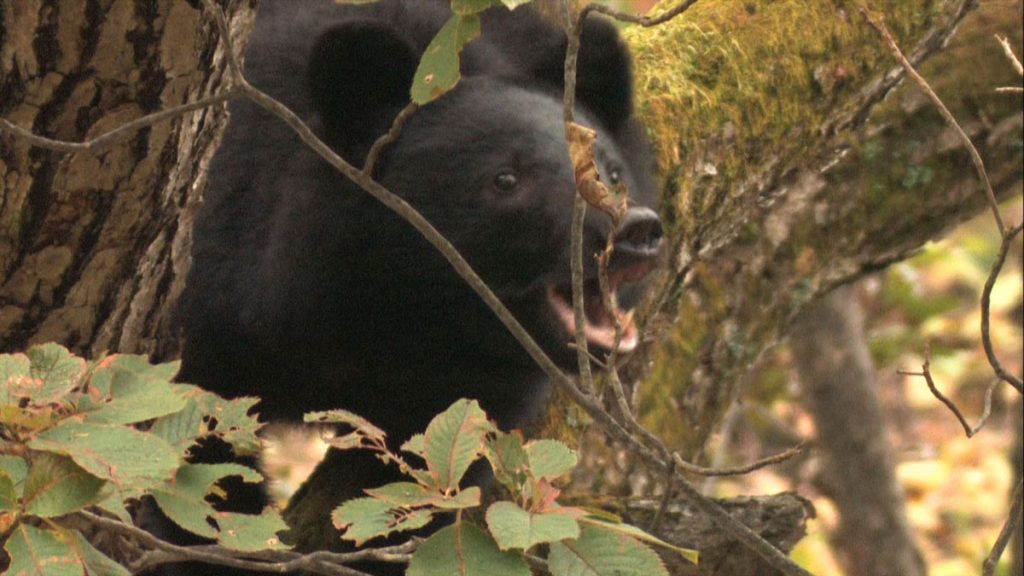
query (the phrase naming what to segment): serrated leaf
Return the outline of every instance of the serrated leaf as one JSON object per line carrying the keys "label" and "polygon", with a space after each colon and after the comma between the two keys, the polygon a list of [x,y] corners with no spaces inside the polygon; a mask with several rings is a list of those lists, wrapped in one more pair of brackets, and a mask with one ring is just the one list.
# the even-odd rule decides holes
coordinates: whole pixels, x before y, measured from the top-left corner
{"label": "serrated leaf", "polygon": [[357,432],[371,439],[381,442],[385,440],[386,434],[383,430],[376,426],[366,419],[356,414],[346,410],[338,409],[326,411],[314,412],[304,414],[303,421],[307,423],[320,423],[343,424],[350,426]]}
{"label": "serrated leaf", "polygon": [[10,404],[15,403],[15,399],[22,396],[13,393],[15,389],[19,388],[18,382],[31,377],[31,365],[28,357],[24,354],[19,353],[17,354],[0,354],[0,398],[6,404]]}
{"label": "serrated leaf", "polygon": [[525,472],[529,464],[528,456],[525,449],[521,435],[517,431],[508,433],[498,432],[492,439],[487,440],[485,454],[495,475],[496,480],[516,492],[526,479]]}
{"label": "serrated leaf", "polygon": [[414,554],[407,571],[407,576],[531,576],[531,572],[522,556],[513,552],[501,552],[492,538],[478,527],[465,522],[443,528],[421,544]]}
{"label": "serrated leaf", "polygon": [[[697,564],[699,560],[699,551],[678,546],[667,542],[637,527],[623,523],[621,518],[608,514],[601,514],[595,515],[593,510],[587,510],[587,515],[580,517],[578,513],[579,522],[602,529],[617,532],[644,542],[675,551],[692,563]],[[571,509],[583,513],[582,509]]]}
{"label": "serrated leaf", "polygon": [[79,379],[85,371],[86,364],[83,359],[75,357],[65,348],[56,344],[44,344],[31,347],[26,353],[30,361],[32,377],[43,380],[42,387],[35,392],[32,399],[33,403],[38,405],[57,401],[64,397],[72,388],[79,384]]}
{"label": "serrated leaf", "polygon": [[213,490],[215,483],[221,479],[231,476],[241,476],[244,481],[251,483],[261,482],[262,477],[259,473],[242,465],[230,463],[220,464],[185,464],[178,470],[173,479],[152,490],[152,496],[166,516],[183,529],[198,535],[210,538],[217,538],[218,534],[217,528],[210,522],[217,514],[217,510],[205,499]]}
{"label": "serrated leaf", "polygon": [[490,506],[486,514],[486,520],[491,534],[501,550],[517,549],[526,550],[537,544],[554,542],[566,539],[577,539],[580,535],[580,527],[574,518],[564,514],[554,513],[536,514],[523,509],[511,502],[499,501]]}
{"label": "serrated leaf", "polygon": [[552,543],[548,557],[548,568],[553,576],[668,576],[668,573],[657,554],[643,544],[628,536],[594,526],[583,524],[579,539]]}
{"label": "serrated leaf", "polygon": [[451,0],[451,6],[452,12],[459,15],[467,15],[480,13],[498,2],[498,0]]}
{"label": "serrated leaf", "polygon": [[44,530],[23,523],[15,528],[4,547],[10,558],[10,564],[4,575],[9,576],[84,576],[85,569],[78,557],[72,544],[74,537],[69,530]]}
{"label": "serrated leaf", "polygon": [[553,440],[543,440],[530,441],[524,448],[528,455],[530,471],[534,478],[553,480],[567,474],[573,470],[577,463],[576,454],[563,443]]}
{"label": "serrated leaf", "polygon": [[120,426],[109,426],[70,421],[65,421],[56,427],[42,432],[27,444],[33,450],[67,455],[90,474],[112,482],[122,489],[144,489],[171,478],[179,463],[179,456],[172,446],[155,435]]}
{"label": "serrated leaf", "polygon": [[460,399],[430,422],[424,436],[425,442],[424,451],[428,469],[436,480],[438,489],[445,491],[456,488],[468,468],[482,451],[484,436],[494,428],[486,419],[486,415],[476,401]]}
{"label": "serrated leaf", "polygon": [[409,482],[397,482],[364,491],[374,498],[388,503],[393,506],[414,507],[428,505],[436,494],[420,484]]}
{"label": "serrated leaf", "polygon": [[240,456],[255,455],[259,450],[260,444],[256,433],[261,426],[256,416],[248,414],[252,408],[260,399],[252,397],[245,397],[227,400],[193,385],[174,385],[186,399],[185,406],[180,411],[157,419],[150,428],[150,433],[162,438],[175,447],[183,458],[191,447],[201,438],[217,437],[230,444],[235,454]]}
{"label": "serrated leaf", "polygon": [[374,498],[356,498],[347,501],[332,512],[332,522],[337,529],[344,530],[342,539],[352,541],[359,547],[365,542],[375,537],[384,535],[390,532],[394,517],[391,511],[394,506],[388,502]]}
{"label": "serrated leaf", "polygon": [[128,424],[146,421],[177,412],[186,406],[186,400],[182,389],[169,382],[173,374],[163,365],[152,366],[148,364],[139,367],[137,358],[128,356],[118,356],[109,365],[103,364],[93,374],[90,382],[98,391],[97,398],[87,394],[79,405],[80,411],[85,412],[85,421],[104,424]]}
{"label": "serrated leaf", "polygon": [[84,566],[87,572],[91,576],[131,576],[131,572],[92,546],[81,534],[77,532],[72,532],[74,539],[74,547],[79,560]]}
{"label": "serrated leaf", "polygon": [[27,513],[42,517],[56,517],[76,511],[99,501],[103,496],[102,492],[107,482],[88,473],[66,456],[49,453],[41,453],[33,460],[24,483],[23,502]]}
{"label": "serrated leaf", "polygon": [[400,450],[420,457],[424,457],[424,434],[415,434],[400,446]]}
{"label": "serrated leaf", "polygon": [[475,14],[463,15],[456,14],[444,25],[426,48],[414,76],[411,92],[412,100],[418,104],[424,105],[438,98],[453,88],[461,78],[459,55],[465,45],[480,34],[481,27],[479,16]]}
{"label": "serrated leaf", "polygon": [[438,494],[437,493],[432,503],[434,506],[443,510],[457,510],[480,506],[482,492],[479,487],[472,486],[450,495]]}
{"label": "serrated leaf", "polygon": [[270,509],[266,509],[258,515],[218,512],[216,518],[220,531],[218,542],[221,546],[233,550],[247,552],[253,552],[263,550],[285,550],[289,548],[281,542],[277,534],[288,529],[287,525],[278,513]]}

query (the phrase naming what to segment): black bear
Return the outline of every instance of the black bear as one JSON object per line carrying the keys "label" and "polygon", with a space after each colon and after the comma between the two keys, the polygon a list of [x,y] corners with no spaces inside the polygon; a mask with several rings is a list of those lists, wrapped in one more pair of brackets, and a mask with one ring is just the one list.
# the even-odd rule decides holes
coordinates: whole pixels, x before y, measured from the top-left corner
{"label": "black bear", "polygon": [[[322,161],[281,122],[247,102],[235,102],[221,148],[211,166],[205,205],[195,221],[193,264],[181,310],[185,339],[181,379],[228,396],[260,395],[260,413],[271,420],[298,420],[303,412],[342,407],[361,414],[386,430],[396,446],[459,397],[475,398],[502,429],[525,427],[539,413],[549,389],[545,376],[481,300],[413,228]],[[416,111],[381,158],[375,173],[378,182],[413,205],[451,241],[539,343],[562,366],[573,369],[569,251],[574,180],[564,138],[562,92],[566,38],[562,30],[524,7],[511,12],[500,5],[484,13],[482,35],[462,52],[462,80],[452,92]],[[341,155],[358,166],[408,101],[413,74],[427,44],[452,14],[445,2],[421,0],[343,7],[330,0],[300,3],[264,0],[244,59],[249,80],[290,107]],[[652,162],[633,114],[630,59],[612,24],[591,18],[584,30],[578,73],[577,120],[598,130],[596,157],[603,180],[628,186],[633,205],[617,231],[611,278],[623,302],[631,300],[632,285],[654,268],[663,231],[653,205]],[[331,452],[288,509],[294,537],[304,549],[334,546],[339,538],[329,526],[329,511],[362,488],[394,480],[394,472],[367,455]],[[594,259],[613,230],[609,217],[590,209],[585,228],[588,337],[597,349],[611,347],[612,317],[600,302]],[[636,346],[636,330],[628,330],[621,347]]]}

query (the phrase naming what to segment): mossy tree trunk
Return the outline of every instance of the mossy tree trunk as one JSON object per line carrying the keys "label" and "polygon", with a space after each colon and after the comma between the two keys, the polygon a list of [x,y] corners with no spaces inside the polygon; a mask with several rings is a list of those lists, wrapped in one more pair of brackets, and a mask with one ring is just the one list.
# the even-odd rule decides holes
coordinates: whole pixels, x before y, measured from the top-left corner
{"label": "mossy tree trunk", "polygon": [[[203,174],[224,122],[223,107],[214,107],[137,131],[115,145],[95,152],[67,154],[32,147],[18,136],[0,135],[0,351],[18,350],[38,342],[57,341],[92,357],[109,350],[165,355],[176,354],[177,340],[170,328],[169,313],[187,270],[191,221],[198,202]],[[139,2],[132,0],[17,0],[0,4],[0,116],[39,135],[77,143],[95,137],[144,115],[208,96],[222,87],[225,67],[213,21],[199,9],[182,0]],[[253,0],[231,0],[226,9],[239,31],[244,32],[253,13]]]}
{"label": "mossy tree trunk", "polygon": [[[895,262],[983,208],[983,194],[969,157],[916,86],[904,85],[866,122],[867,116],[900,77],[898,64],[852,2],[760,2],[723,0],[699,3],[665,26],[626,32],[636,57],[641,114],[653,137],[662,170],[673,241],[669,277],[661,290],[660,307],[647,328],[657,337],[634,368],[652,374],[641,390],[639,409],[653,429],[665,431],[685,455],[698,454],[760,355],[783,337],[792,319],[810,302],[835,287]],[[963,31],[922,70],[962,122],[986,161],[995,189],[1004,197],[1021,191],[1021,97],[994,93],[994,87],[1019,83],[992,35],[1004,35],[1020,51],[1022,3],[986,4],[971,13],[972,1],[938,0],[911,3],[892,0],[872,3],[874,17],[883,18],[913,62],[941,48],[961,19]]]}

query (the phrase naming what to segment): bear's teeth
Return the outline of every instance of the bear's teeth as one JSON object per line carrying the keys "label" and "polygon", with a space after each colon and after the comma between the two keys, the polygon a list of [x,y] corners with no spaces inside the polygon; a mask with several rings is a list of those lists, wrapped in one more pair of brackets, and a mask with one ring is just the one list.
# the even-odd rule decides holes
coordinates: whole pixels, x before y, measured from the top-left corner
{"label": "bear's teeth", "polygon": [[[584,329],[584,333],[589,343],[605,350],[612,350],[615,343],[615,328],[611,315],[601,304],[598,296],[588,294],[589,298],[585,298],[587,322]],[[548,289],[548,299],[554,310],[562,322],[569,336],[575,335],[576,326],[574,312],[570,297],[553,287]],[[633,311],[626,313],[616,309],[615,314],[619,319],[623,331],[618,346],[618,353],[627,353],[633,351],[637,346],[639,341],[638,334],[633,318]],[[596,297],[598,304],[594,308],[587,301],[594,302]]]}

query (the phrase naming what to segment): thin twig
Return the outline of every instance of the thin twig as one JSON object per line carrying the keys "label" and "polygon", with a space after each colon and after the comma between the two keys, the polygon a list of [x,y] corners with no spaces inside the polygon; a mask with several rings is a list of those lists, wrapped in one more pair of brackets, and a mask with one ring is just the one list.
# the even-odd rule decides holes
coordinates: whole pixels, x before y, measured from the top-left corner
{"label": "thin twig", "polygon": [[398,139],[401,131],[405,124],[420,107],[416,102],[412,101],[403,108],[394,120],[388,132],[378,138],[372,145],[365,160],[362,172],[368,176],[373,177],[377,162],[386,147]]}
{"label": "thin twig", "polygon": [[689,0],[659,15],[652,17],[644,15],[631,14],[627,12],[620,11],[603,4],[589,4],[581,10],[581,15],[585,17],[586,13],[593,12],[600,13],[620,21],[632,23],[645,27],[652,27],[666,22],[678,16],[690,8],[697,0]]}
{"label": "thin twig", "polygon": [[1009,42],[1006,37],[999,37],[997,34],[996,39],[1001,45],[1007,58],[1019,76],[1024,77],[1024,64],[1022,64],[1019,58],[1015,55]]}
{"label": "thin twig", "polygon": [[69,153],[96,151],[132,135],[137,131],[162,121],[175,118],[189,112],[210,107],[236,97],[240,93],[235,89],[230,89],[208,97],[146,115],[126,123],[95,138],[91,138],[81,142],[72,142],[56,140],[37,135],[26,129],[21,127],[6,119],[0,118],[0,132],[10,132],[25,140],[34,146],[48,150]]}
{"label": "thin twig", "polygon": [[708,468],[699,466],[686,462],[675,454],[675,464],[685,472],[711,477],[733,476],[744,475],[765,467],[786,461],[803,452],[809,446],[805,440],[798,444],[780,453],[759,460],[750,464],[728,468]]}
{"label": "thin twig", "polygon": [[665,479],[665,488],[658,509],[649,523],[646,529],[647,532],[652,534],[656,533],[673,497],[675,493],[675,461],[673,458],[672,465],[666,470]]}
{"label": "thin twig", "polygon": [[142,563],[135,568],[142,570],[171,562],[192,561],[241,569],[283,574],[303,570],[334,576],[370,576],[363,572],[345,565],[368,560],[391,562],[408,560],[417,543],[409,542],[398,546],[378,549],[366,549],[349,553],[316,552],[306,555],[290,551],[275,551],[268,553],[243,553],[216,546],[180,546],[166,542],[137,527],[87,511],[80,511],[74,515],[107,531],[126,536],[153,550],[143,553]]}
{"label": "thin twig", "polygon": [[982,316],[981,321],[982,343],[989,363],[999,378],[1010,384],[1020,392],[1024,394],[1024,383],[1021,378],[1010,373],[1005,369],[997,357],[992,343],[990,331],[990,303],[991,295],[1014,238],[1024,230],[1024,222],[1003,233],[999,250],[996,259],[993,263],[983,289],[980,301]]}
{"label": "thin twig", "polygon": [[1005,234],[1006,226],[1000,213],[997,201],[981,156],[967,134],[928,83],[916,70],[906,57],[883,22],[878,21],[871,17],[865,8],[859,7],[860,12],[865,19],[882,37],[893,54],[907,73],[932,102],[946,122],[957,134],[969,152],[979,177],[983,184],[988,202],[999,231],[1001,235]]}
{"label": "thin twig", "polygon": [[898,371],[898,374],[906,376],[918,376],[923,377],[931,393],[952,412],[959,422],[968,438],[971,438],[984,427],[991,412],[991,404],[992,394],[1001,380],[997,380],[986,390],[984,410],[977,423],[972,427],[968,422],[954,402],[939,391],[935,384],[933,377],[930,371],[930,349],[926,344],[924,355],[924,361],[921,372]]}
{"label": "thin twig", "polygon": [[1022,509],[1024,509],[1024,496],[1022,496],[1022,484],[1024,481],[1018,481],[1012,497],[1012,503],[1010,511],[1006,520],[989,554],[983,563],[983,576],[992,576],[995,572],[998,562],[1021,520],[1022,514]]}

